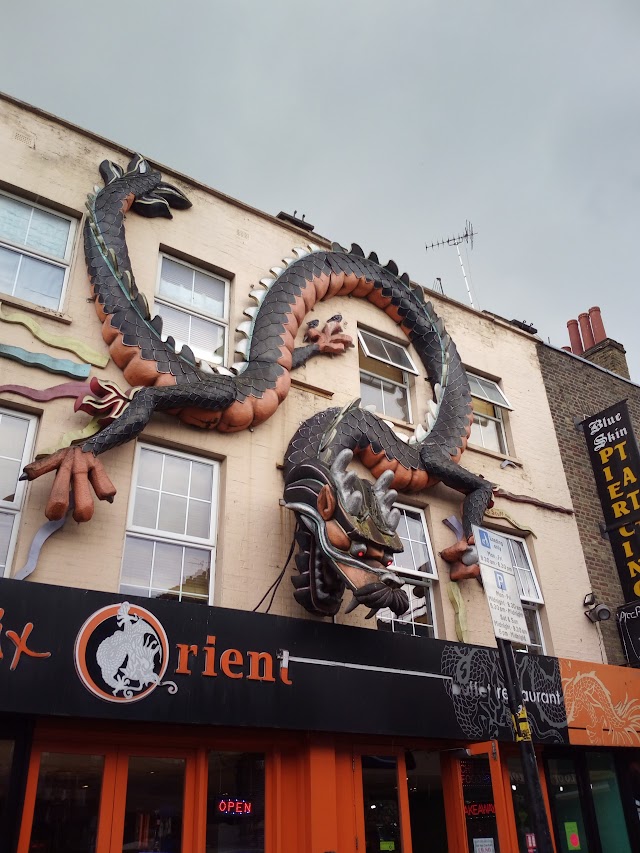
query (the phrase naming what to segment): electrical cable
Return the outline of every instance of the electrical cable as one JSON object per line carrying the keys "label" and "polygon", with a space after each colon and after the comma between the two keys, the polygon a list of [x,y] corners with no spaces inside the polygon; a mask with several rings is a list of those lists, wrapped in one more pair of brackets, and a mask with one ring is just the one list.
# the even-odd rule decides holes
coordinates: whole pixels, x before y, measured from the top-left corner
{"label": "electrical cable", "polygon": [[278,588],[283,578],[294,551],[296,543],[295,532],[291,545],[284,567],[276,579],[267,590],[262,598],[253,609],[252,612],[256,612],[267,597],[271,591],[272,592],[271,599],[265,612],[268,614],[272,605]]}

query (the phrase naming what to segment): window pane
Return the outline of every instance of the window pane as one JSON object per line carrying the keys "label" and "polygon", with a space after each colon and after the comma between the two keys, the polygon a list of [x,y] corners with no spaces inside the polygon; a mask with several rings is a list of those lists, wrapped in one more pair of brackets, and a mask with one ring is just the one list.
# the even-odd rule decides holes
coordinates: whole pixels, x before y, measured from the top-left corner
{"label": "window pane", "polygon": [[20,263],[21,255],[17,252],[11,251],[0,246],[0,292],[7,294],[13,295],[18,269]]}
{"label": "window pane", "polygon": [[381,383],[383,392],[384,404],[384,414],[405,421],[409,421],[409,412],[407,389],[382,380]]}
{"label": "window pane", "polygon": [[202,272],[196,270],[194,280],[193,307],[198,311],[220,317],[224,316],[224,302],[225,286],[224,282]]}
{"label": "window pane", "polygon": [[0,456],[0,500],[8,502],[14,502],[16,488],[22,465],[20,461],[11,460]]}
{"label": "window pane", "polygon": [[265,759],[263,754],[251,753],[211,752],[209,758],[207,802],[207,820],[206,853],[264,853],[265,821]]}
{"label": "window pane", "polygon": [[419,542],[425,542],[426,540],[421,514],[406,510],[402,511],[406,518],[408,537]]}
{"label": "window pane", "polygon": [[6,512],[0,511],[0,575],[4,574],[6,568],[9,548],[13,528],[14,520],[18,515],[13,512]]}
{"label": "window pane", "polygon": [[131,756],[129,760],[122,853],[130,851],[158,851],[182,853],[182,833],[185,762],[181,759]]}
{"label": "window pane", "polygon": [[31,837],[29,849],[30,853],[91,853],[95,850],[104,757],[96,755],[80,755],[44,752],[41,756],[38,784]]}
{"label": "window pane", "polygon": [[484,390],[483,389],[476,377],[471,374],[467,374],[468,379],[470,388],[471,395],[483,399],[485,398]]}
{"label": "window pane", "polygon": [[183,546],[157,542],[155,548],[155,554],[153,566],[152,586],[157,589],[172,590],[179,594],[180,589],[182,570]]}
{"label": "window pane", "polygon": [[507,405],[508,407],[508,401],[497,384],[490,380],[483,379],[478,377],[477,380],[484,392],[484,396],[488,399],[500,406]]}
{"label": "window pane", "polygon": [[4,239],[14,243],[24,245],[31,215],[32,207],[16,200],[0,194],[0,239]]}
{"label": "window pane", "polygon": [[187,535],[201,538],[208,539],[210,535],[211,513],[211,503],[204,501],[191,500],[189,502],[187,531]]}
{"label": "window pane", "polygon": [[383,342],[388,357],[391,362],[402,369],[415,370],[405,348],[388,340]]}
{"label": "window pane", "polygon": [[190,315],[183,311],[158,302],[154,306],[157,313],[163,320],[162,334],[164,339],[171,335],[175,340],[178,352],[183,344],[188,343],[190,335]]}
{"label": "window pane", "polygon": [[[498,425],[495,421],[485,418],[480,415],[474,415],[474,426],[478,427],[475,431],[472,426],[472,440],[475,434],[477,443],[486,448],[494,451],[500,453],[504,452],[502,447],[501,436]],[[479,436],[478,428],[480,432]]]}
{"label": "window pane", "polygon": [[196,357],[212,361],[216,363],[221,363],[224,356],[224,328],[215,323],[196,316],[191,317],[191,325],[190,334],[188,342]]}
{"label": "window pane", "polygon": [[18,478],[20,474],[25,453],[25,445],[29,426],[29,422],[26,418],[12,415],[2,412],[0,416],[0,500],[15,503],[15,496],[18,486]]}
{"label": "window pane", "polygon": [[155,489],[160,489],[162,472],[162,466],[164,454],[146,449],[141,449],[137,481],[139,486],[143,486]]}
{"label": "window pane", "polygon": [[70,221],[34,207],[26,242],[27,246],[45,254],[64,259],[67,245],[70,227]]}
{"label": "window pane", "polygon": [[169,298],[186,306],[191,306],[193,285],[194,270],[167,258],[162,258],[161,278],[159,288],[159,293]]}
{"label": "window pane", "polygon": [[185,498],[168,494],[162,494],[160,501],[160,508],[158,522],[158,529],[164,531],[181,535],[185,534],[186,526],[187,499]]}
{"label": "window pane", "polygon": [[185,548],[184,561],[183,584],[183,596],[201,596],[207,599],[209,595],[211,552],[203,549],[189,548]]}
{"label": "window pane", "polygon": [[133,522],[135,526],[153,529],[157,529],[157,524],[159,497],[159,493],[148,489],[136,488]]}
{"label": "window pane", "polygon": [[387,358],[387,354],[382,340],[366,332],[363,331],[360,333],[368,351],[371,355],[386,360]]}
{"label": "window pane", "polygon": [[193,461],[192,464],[190,496],[193,497],[210,501],[212,493],[212,478],[213,470],[211,465]]}
{"label": "window pane", "polygon": [[383,403],[381,385],[381,381],[375,378],[361,372],[360,375],[360,388],[361,404],[363,408],[371,405],[375,406],[376,412],[383,412]]}
{"label": "window pane", "polygon": [[164,460],[164,470],[162,482],[162,491],[169,492],[179,495],[187,496],[189,492],[189,487],[190,469],[191,465],[190,460],[166,454]]}
{"label": "window pane", "polygon": [[65,272],[64,268],[26,256],[24,256],[19,270],[17,283],[14,294],[18,297],[55,310],[59,307]]}
{"label": "window pane", "polygon": [[131,536],[127,536],[125,540],[122,574],[122,582],[148,588],[150,583],[153,560],[154,543],[149,540]]}

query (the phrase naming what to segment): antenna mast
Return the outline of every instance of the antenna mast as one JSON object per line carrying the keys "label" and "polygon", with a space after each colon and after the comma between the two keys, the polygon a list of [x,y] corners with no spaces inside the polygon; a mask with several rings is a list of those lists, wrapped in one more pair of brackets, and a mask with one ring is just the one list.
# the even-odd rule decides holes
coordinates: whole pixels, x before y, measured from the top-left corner
{"label": "antenna mast", "polygon": [[465,229],[463,233],[453,237],[433,242],[425,246],[426,250],[434,249],[443,246],[455,246],[456,248],[469,300],[472,308],[475,308],[471,291],[461,255],[460,246],[463,243],[468,243],[473,250],[473,240],[477,232],[474,232],[473,227],[470,221],[465,221]]}

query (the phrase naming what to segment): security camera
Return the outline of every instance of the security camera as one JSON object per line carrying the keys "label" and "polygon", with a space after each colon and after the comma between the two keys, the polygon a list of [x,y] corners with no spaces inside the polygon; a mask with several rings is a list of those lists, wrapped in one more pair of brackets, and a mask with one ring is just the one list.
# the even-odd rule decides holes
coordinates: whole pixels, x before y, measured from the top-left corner
{"label": "security camera", "polygon": [[606,604],[597,604],[585,612],[586,617],[593,623],[601,621],[608,621],[611,617],[611,610]]}

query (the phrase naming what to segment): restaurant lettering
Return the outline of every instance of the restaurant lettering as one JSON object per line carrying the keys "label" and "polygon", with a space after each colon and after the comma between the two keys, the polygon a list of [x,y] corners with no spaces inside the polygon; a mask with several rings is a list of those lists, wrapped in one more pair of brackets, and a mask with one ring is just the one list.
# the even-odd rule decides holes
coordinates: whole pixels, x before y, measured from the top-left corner
{"label": "restaurant lettering", "polygon": [[[28,641],[35,625],[31,622],[27,622],[23,627],[19,635],[14,629],[5,629],[5,636],[13,645],[13,652],[9,667],[10,671],[15,671],[19,664],[23,654],[32,658],[48,658],[52,654],[48,651],[40,652],[34,650],[28,646]],[[4,659],[4,655],[0,639],[0,660]],[[0,620],[4,618],[5,610],[0,607]],[[4,627],[2,621],[0,621],[0,634],[1,636]]]}
{"label": "restaurant lettering", "polygon": [[638,534],[640,521],[640,455],[631,424],[626,401],[621,401],[582,422],[589,455],[606,526],[615,561],[619,573],[625,601],[631,601],[640,597],[640,538]]}

